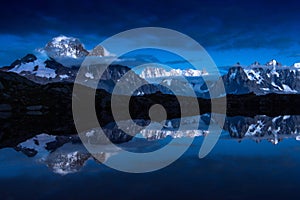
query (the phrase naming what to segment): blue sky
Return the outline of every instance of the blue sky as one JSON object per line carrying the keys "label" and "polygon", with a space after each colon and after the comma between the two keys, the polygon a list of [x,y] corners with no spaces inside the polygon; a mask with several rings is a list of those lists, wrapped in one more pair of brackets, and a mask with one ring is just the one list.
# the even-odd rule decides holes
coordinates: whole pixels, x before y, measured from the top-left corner
{"label": "blue sky", "polygon": [[218,66],[231,65],[237,62],[247,65],[257,60],[262,63],[274,58],[287,65],[300,61],[300,28],[299,23],[300,19],[299,4],[297,0],[291,0],[280,3],[269,0],[255,0],[249,1],[238,0],[206,1],[179,0],[153,1],[149,0],[137,1],[118,1],[114,0],[106,1],[76,1],[53,1],[21,1],[7,2],[1,6],[0,21],[0,65],[8,65],[16,59],[37,48],[43,47],[51,38],[61,34],[79,38],[87,48],[91,49],[106,38],[125,30],[140,27],[150,26],[170,28],[188,35],[200,43],[212,57]]}

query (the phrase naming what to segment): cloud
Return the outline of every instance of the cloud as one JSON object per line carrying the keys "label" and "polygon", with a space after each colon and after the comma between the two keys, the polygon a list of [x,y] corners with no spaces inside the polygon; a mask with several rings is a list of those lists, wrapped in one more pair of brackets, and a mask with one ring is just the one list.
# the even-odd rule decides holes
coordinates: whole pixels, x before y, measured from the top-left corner
{"label": "cloud", "polygon": [[0,59],[0,66],[7,65],[11,64],[14,61],[26,55],[26,54],[34,52],[37,48],[43,47],[46,43],[48,41],[51,39],[48,35],[37,34],[33,34],[25,36],[21,37],[23,36],[12,34],[0,34],[0,45],[1,43],[0,54],[1,58]]}
{"label": "cloud", "polygon": [[189,61],[183,60],[175,60],[171,61],[168,61],[163,64],[184,64],[188,62]]}
{"label": "cloud", "polygon": [[72,3],[66,1],[62,2],[57,0],[47,1],[42,3],[38,0],[29,2],[7,2],[2,10],[0,19],[2,31],[10,33],[14,31],[24,34],[30,32],[34,32],[52,30],[63,30],[63,32],[74,32],[74,30],[86,32],[97,32],[107,36],[130,28],[145,26],[161,26],[178,30],[196,36],[200,36],[206,33],[211,33],[216,30],[220,30],[219,34],[227,34],[233,31],[239,30],[243,31],[249,28],[264,29],[279,24],[280,26],[291,20],[297,21],[299,14],[297,5],[297,1],[290,1],[284,4],[277,4],[272,1],[257,1],[253,0],[248,2],[235,0],[209,1],[204,2],[191,0],[185,1],[180,0],[157,2],[149,0],[125,2],[113,0],[109,1],[90,1],[88,0],[84,2],[77,0],[72,1]]}
{"label": "cloud", "polygon": [[[0,39],[1,59],[5,60],[7,55],[11,59],[13,53],[17,56],[38,47],[42,46],[53,37],[62,34],[79,38],[88,48],[92,48],[107,37],[129,29],[147,26],[152,26],[170,28],[191,36],[206,48],[213,48],[220,51],[225,50],[247,48],[255,49],[262,48],[284,49],[296,43],[300,47],[299,37],[300,33],[299,24],[300,13],[298,9],[300,3],[296,0],[291,0],[283,4],[268,0],[260,0],[246,1],[232,0],[214,1],[178,0],[154,1],[150,0],[125,2],[116,0],[104,1],[94,1],[88,0],[84,1],[76,0],[71,2],[55,0],[42,2],[37,0],[28,2],[24,1],[15,2],[9,1],[2,5],[0,16]],[[182,44],[175,43],[180,48]]]}

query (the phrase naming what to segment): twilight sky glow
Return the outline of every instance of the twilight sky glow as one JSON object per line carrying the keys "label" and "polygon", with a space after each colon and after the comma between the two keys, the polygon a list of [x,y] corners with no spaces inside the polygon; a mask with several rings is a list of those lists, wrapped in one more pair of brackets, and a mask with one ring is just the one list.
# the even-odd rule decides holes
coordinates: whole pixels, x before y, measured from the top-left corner
{"label": "twilight sky glow", "polygon": [[163,27],[176,30],[188,35],[198,41],[210,54],[218,66],[231,65],[239,61],[246,66],[256,60],[265,63],[273,57],[284,64],[290,65],[300,61],[300,14],[299,10],[300,2],[296,0],[290,0],[279,3],[269,0],[231,0],[195,1],[191,0],[181,1],[177,0],[155,1],[150,0],[136,1],[119,1],[115,0],[103,1],[92,1],[88,0],[82,1],[75,0],[71,1],[42,1],[35,0],[31,1],[8,1],[1,5],[0,20],[0,66],[8,65],[16,59],[23,56],[37,48],[43,47],[52,38],[61,34],[79,38],[87,48],[91,49],[107,37],[132,28],[151,26]]}

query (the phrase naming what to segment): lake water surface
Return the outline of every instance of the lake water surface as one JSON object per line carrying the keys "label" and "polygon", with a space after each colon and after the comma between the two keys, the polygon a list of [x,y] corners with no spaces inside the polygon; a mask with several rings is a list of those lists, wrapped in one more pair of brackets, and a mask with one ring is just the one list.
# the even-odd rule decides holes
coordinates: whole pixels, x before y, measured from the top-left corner
{"label": "lake water surface", "polygon": [[[204,159],[199,159],[198,153],[204,137],[200,129],[192,135],[173,138],[172,134],[146,138],[140,136],[118,146],[126,150],[141,152],[155,150],[169,143],[172,139],[177,141],[177,145],[186,145],[186,139],[191,137],[195,139],[192,144],[182,157],[167,167],[157,171],[146,173],[136,174],[121,172],[110,168],[95,159],[89,154],[80,141],[76,139],[77,135],[69,136],[51,136],[43,133],[18,145],[19,148],[1,148],[0,153],[0,193],[1,199],[54,199],[58,198],[79,199],[87,198],[96,199],[152,199],[156,198],[167,199],[189,198],[198,199],[295,199],[299,196],[300,176],[300,141],[298,141],[298,126],[297,116],[282,116],[274,121],[275,117],[257,116],[255,121],[261,121],[264,126],[269,126],[269,122],[273,125],[274,131],[287,126],[291,128],[290,132],[273,132],[268,135],[263,133],[259,136],[247,134],[242,137],[234,137],[232,130],[224,130],[218,142],[210,153]],[[227,126],[232,128],[242,118],[247,126],[248,133],[253,133],[248,127],[254,127],[255,122],[250,125],[248,117],[231,118],[232,123]],[[63,137],[73,138],[50,150],[44,147],[53,139],[62,141]],[[113,157],[117,156],[119,152],[107,152],[102,154],[100,161],[106,162]],[[240,128],[237,132],[241,132],[246,128]],[[146,163],[151,165],[151,160]]]}

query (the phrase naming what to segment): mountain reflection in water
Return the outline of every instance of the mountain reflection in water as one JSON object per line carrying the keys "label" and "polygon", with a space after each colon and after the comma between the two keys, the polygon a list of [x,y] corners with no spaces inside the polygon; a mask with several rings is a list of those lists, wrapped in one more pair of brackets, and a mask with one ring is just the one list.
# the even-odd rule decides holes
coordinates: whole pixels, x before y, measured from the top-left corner
{"label": "mountain reflection in water", "polygon": [[[100,137],[96,129],[87,130],[83,133],[90,142],[97,141],[103,146],[104,151],[92,156],[83,145],[81,140],[77,134],[69,135],[62,134],[56,135],[41,133],[23,141],[14,146],[10,145],[5,141],[6,146],[26,155],[29,159],[33,160],[38,164],[46,165],[49,169],[55,173],[63,175],[80,172],[87,162],[104,163],[111,157],[122,153],[121,149],[136,152],[148,152],[156,150],[168,144],[170,140],[176,140],[184,145],[185,138],[196,138],[193,144],[200,148],[202,139],[209,133],[208,128],[210,117],[209,113],[199,116],[189,117],[178,119],[167,120],[161,129],[157,129],[159,126],[154,125],[138,132],[135,137],[129,138],[123,131],[119,130],[116,123],[111,123],[102,129],[109,138],[114,137],[114,141],[117,141],[117,148],[112,144],[108,140],[105,136]],[[274,144],[278,144],[283,140],[300,140],[299,129],[300,116],[290,115],[292,116],[284,116],[270,117],[263,115],[259,115],[254,117],[248,117],[238,116],[226,118],[220,140],[216,147],[228,140],[232,141],[236,143],[246,140],[252,140],[256,142],[267,141]],[[196,127],[192,124],[195,123],[200,116],[200,120],[197,131],[188,127]],[[147,125],[148,122],[144,120],[135,120],[137,124]],[[2,155],[3,159],[1,168],[5,168],[6,159]],[[238,148],[244,149],[244,142],[238,146]],[[119,123],[124,125],[128,122],[124,121]],[[197,159],[197,152],[193,156]],[[178,131],[180,122],[182,125]],[[4,148],[0,151],[7,151]],[[23,134],[21,138],[26,138]],[[266,146],[264,142],[261,146]]]}

